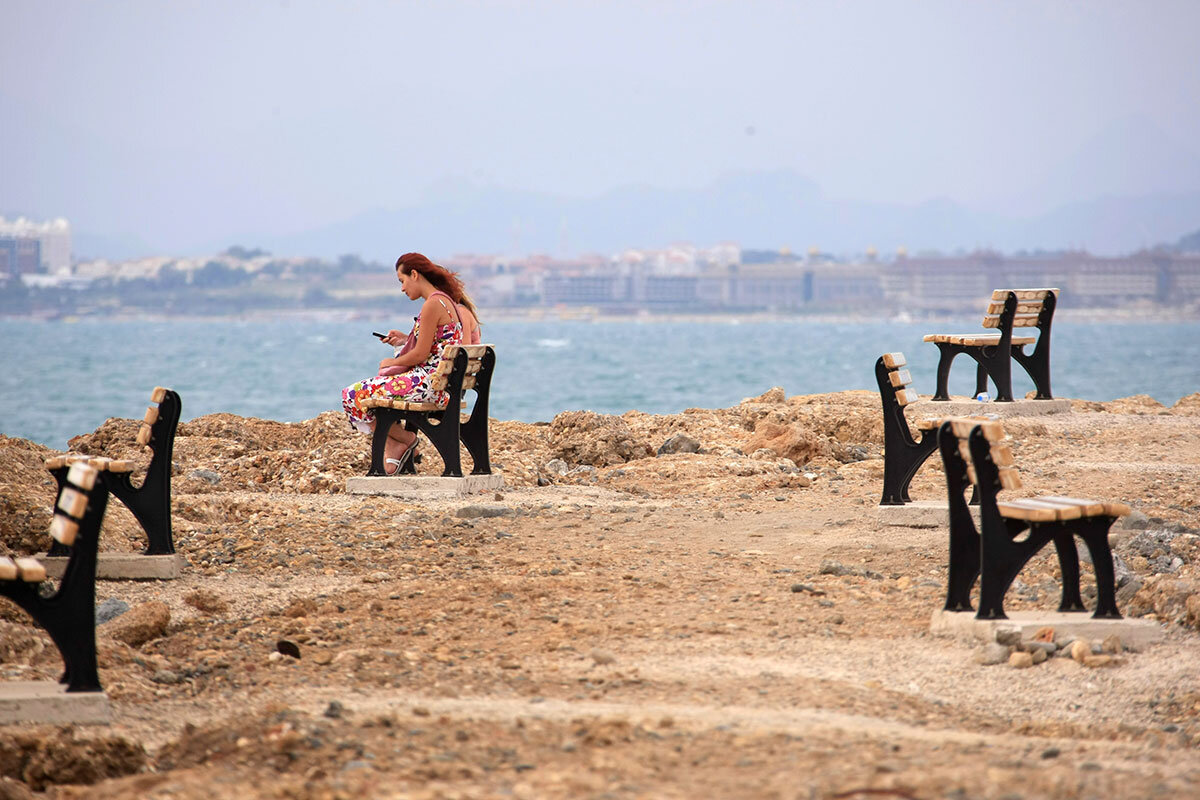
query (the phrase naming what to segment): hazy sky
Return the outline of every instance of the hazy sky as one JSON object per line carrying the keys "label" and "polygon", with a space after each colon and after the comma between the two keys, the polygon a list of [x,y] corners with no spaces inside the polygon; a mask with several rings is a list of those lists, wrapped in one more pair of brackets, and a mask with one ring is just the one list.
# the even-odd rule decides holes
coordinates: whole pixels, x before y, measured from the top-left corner
{"label": "hazy sky", "polygon": [[[1114,2],[654,2],[300,2],[0,0],[6,40],[0,54],[0,213],[68,217],[80,232],[131,234],[175,252],[248,232],[287,234],[335,222],[373,208],[395,209],[474,183],[584,197],[627,184],[696,188],[732,171],[784,168],[811,177],[832,197],[913,204],[939,196],[1003,214],[1040,210],[1101,194],[1200,190],[1194,170],[1172,168],[1176,149],[1195,160],[1200,139],[1200,3],[1193,0]],[[1129,141],[1152,143],[1126,161],[1111,154]]]}

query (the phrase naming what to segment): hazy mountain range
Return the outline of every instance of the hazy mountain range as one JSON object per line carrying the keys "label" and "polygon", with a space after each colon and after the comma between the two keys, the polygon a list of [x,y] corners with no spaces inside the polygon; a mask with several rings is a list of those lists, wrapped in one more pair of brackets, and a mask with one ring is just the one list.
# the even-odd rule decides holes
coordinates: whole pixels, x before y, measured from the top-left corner
{"label": "hazy mountain range", "polygon": [[[729,174],[701,188],[683,190],[626,185],[592,197],[571,197],[452,181],[425,190],[407,207],[374,209],[322,227],[285,235],[246,230],[222,240],[195,243],[185,251],[193,255],[217,252],[233,244],[263,248],[280,255],[332,257],[350,253],[388,263],[404,250],[417,249],[441,257],[468,252],[516,255],[539,252],[561,255],[589,252],[612,253],[630,247],[655,248],[682,241],[704,246],[731,240],[746,248],[803,251],[812,246],[833,254],[852,255],[873,246],[886,255],[902,244],[910,251],[988,247],[1001,250],[1083,248],[1098,254],[1121,254],[1162,243],[1171,243],[1200,228],[1200,152],[1166,133],[1152,118],[1132,116],[1110,123],[1053,168],[1026,177],[1026,194],[1000,207],[1040,209],[1027,214],[987,212],[945,197],[909,205],[832,197],[813,181],[791,170]],[[173,251],[171,244],[77,232],[75,251],[82,256],[120,257]],[[1095,198],[1070,202],[1061,198]]]}

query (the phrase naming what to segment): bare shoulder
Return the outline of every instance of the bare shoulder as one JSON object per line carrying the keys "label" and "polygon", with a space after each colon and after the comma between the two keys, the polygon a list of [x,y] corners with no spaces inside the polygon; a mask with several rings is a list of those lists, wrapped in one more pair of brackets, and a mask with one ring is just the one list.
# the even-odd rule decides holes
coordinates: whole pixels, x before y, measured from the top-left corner
{"label": "bare shoulder", "polygon": [[424,302],[420,312],[420,319],[424,324],[438,326],[446,324],[450,321],[450,313],[443,303],[438,298],[432,297]]}

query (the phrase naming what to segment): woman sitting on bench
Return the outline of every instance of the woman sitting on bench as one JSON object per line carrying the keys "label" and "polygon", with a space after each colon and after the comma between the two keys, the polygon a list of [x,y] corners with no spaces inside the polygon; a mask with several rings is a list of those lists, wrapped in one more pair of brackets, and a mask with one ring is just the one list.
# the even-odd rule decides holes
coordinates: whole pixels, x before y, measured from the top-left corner
{"label": "woman sitting on bench", "polygon": [[[433,390],[431,381],[447,346],[466,343],[464,332],[465,315],[461,313],[459,303],[465,305],[468,313],[474,310],[456,274],[434,263],[420,253],[407,253],[397,260],[396,271],[404,292],[410,299],[424,301],[411,332],[406,336],[392,329],[383,341],[403,348],[395,357],[380,360],[380,374],[355,383],[342,390],[343,407],[352,426],[365,433],[373,432],[375,422],[374,413],[363,404],[368,398],[384,398],[420,402],[446,403],[445,391]],[[416,434],[397,424],[388,433],[384,468],[388,475],[397,474],[413,456]],[[479,327],[474,313],[470,313],[474,339],[479,336]]]}

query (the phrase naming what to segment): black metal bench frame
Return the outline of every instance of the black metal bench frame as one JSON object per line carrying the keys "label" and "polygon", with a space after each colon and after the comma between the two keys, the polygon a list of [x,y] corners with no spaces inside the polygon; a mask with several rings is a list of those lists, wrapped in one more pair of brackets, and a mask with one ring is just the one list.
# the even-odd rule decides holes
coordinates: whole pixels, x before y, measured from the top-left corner
{"label": "black metal bench frame", "polygon": [[[174,555],[171,509],[171,477],[174,441],[181,414],[181,400],[176,392],[167,388],[163,399],[159,402],[157,419],[152,424],[148,445],[153,451],[142,485],[134,487],[130,473],[104,472],[105,482],[109,489],[133,514],[147,535],[148,543],[144,555]],[[64,466],[51,471],[61,490],[69,467]],[[56,557],[67,555],[67,549],[55,541],[47,555]]]}
{"label": "black metal bench frame", "polygon": [[[8,597],[29,614],[40,627],[47,631],[63,658],[64,670],[59,682],[67,685],[67,692],[102,692],[99,679],[95,635],[95,581],[99,535],[108,501],[107,475],[97,475],[93,488],[89,490],[77,489],[88,494],[88,503],[83,517],[79,520],[75,540],[69,551],[69,558],[57,592],[48,596],[41,596],[41,583],[28,583],[20,580],[0,581],[0,596]],[[64,484],[60,483],[56,506]]]}
{"label": "black metal bench frame", "polygon": [[[968,444],[977,480],[982,531],[977,531],[963,494],[970,482],[951,422],[947,421],[939,428],[938,439],[948,487],[950,538],[946,611],[971,611],[970,592],[977,577],[980,584],[978,619],[1007,619],[1003,606],[1004,595],[1024,566],[1048,543],[1054,542],[1062,577],[1060,612],[1087,612],[1080,591],[1080,564],[1074,536],[1084,540],[1091,556],[1097,583],[1097,604],[1093,617],[1099,619],[1121,619],[1116,603],[1113,559],[1107,536],[1115,516],[1102,515],[1065,521],[1035,522],[1004,517],[998,509],[999,471],[991,456],[991,446],[978,425],[969,433]],[[1026,538],[1018,539],[1027,528],[1030,532]]]}
{"label": "black metal bench frame", "polygon": [[[491,474],[488,437],[488,404],[491,380],[496,359],[494,349],[487,345],[475,378],[476,399],[467,422],[461,421],[463,384],[470,359],[465,349],[460,349],[456,355],[445,389],[450,398],[445,408],[434,411],[374,407],[375,427],[372,437],[371,461],[367,477],[386,476],[384,463],[387,434],[393,424],[403,424],[406,430],[425,433],[444,461],[443,477],[463,477],[459,441],[465,446],[473,461],[472,475]],[[401,474],[415,474],[414,462],[410,459],[401,470]]]}
{"label": "black metal bench frame", "polygon": [[879,388],[883,409],[884,439],[884,471],[882,505],[900,505],[911,502],[908,491],[912,478],[937,446],[937,429],[924,431],[920,440],[914,440],[904,414],[904,408],[896,398],[897,392],[905,388],[892,385],[889,374],[894,370],[886,366],[883,356],[875,362],[875,374]]}
{"label": "black metal bench frame", "polygon": [[1056,303],[1056,294],[1049,290],[1041,303],[1036,329],[1040,332],[1032,353],[1025,353],[1023,344],[1012,346],[1013,322],[1019,301],[1014,291],[1009,291],[999,321],[1000,338],[995,345],[971,345],[946,342],[935,342],[940,352],[937,374],[937,391],[931,399],[935,401],[949,401],[948,380],[952,361],[957,355],[965,353],[976,361],[976,395],[987,392],[989,377],[996,386],[995,402],[1013,402],[1011,371],[1011,362],[1016,359],[1034,382],[1036,393],[1035,399],[1052,399],[1050,377],[1050,330]]}

